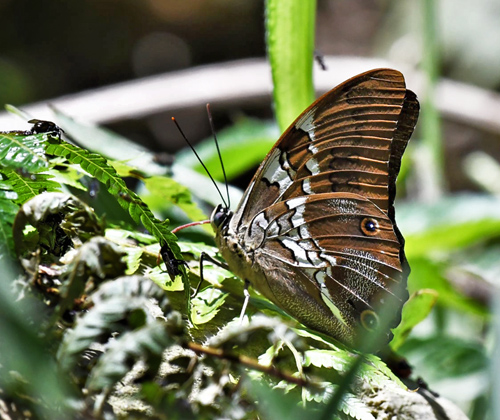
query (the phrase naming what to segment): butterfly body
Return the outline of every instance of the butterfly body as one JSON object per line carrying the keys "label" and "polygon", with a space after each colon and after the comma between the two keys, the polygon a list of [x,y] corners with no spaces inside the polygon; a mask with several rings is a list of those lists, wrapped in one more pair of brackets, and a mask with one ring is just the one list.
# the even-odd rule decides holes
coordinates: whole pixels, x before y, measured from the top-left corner
{"label": "butterfly body", "polygon": [[[280,138],[261,164],[235,212],[221,206],[216,209],[211,218],[220,252],[234,273],[245,280],[266,297],[305,325],[353,346],[358,346],[364,332],[377,329],[381,307],[391,311],[391,329],[399,323],[401,308],[407,297],[406,284],[409,268],[404,255],[404,240],[395,223],[394,215],[395,181],[399,171],[401,158],[418,116],[418,103],[414,94],[406,89],[402,75],[395,70],[381,69],[368,72],[351,79],[327,93],[306,109]],[[392,333],[382,330],[383,342],[388,342]]]}

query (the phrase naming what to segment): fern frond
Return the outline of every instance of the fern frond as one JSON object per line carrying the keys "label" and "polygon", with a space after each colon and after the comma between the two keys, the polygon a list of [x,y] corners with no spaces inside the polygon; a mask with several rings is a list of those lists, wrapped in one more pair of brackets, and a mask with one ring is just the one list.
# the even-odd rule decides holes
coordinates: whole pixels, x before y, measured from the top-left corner
{"label": "fern frond", "polygon": [[63,369],[68,370],[74,365],[76,358],[94,342],[106,343],[112,333],[134,329],[138,325],[132,325],[131,314],[143,313],[143,320],[142,324],[153,321],[156,317],[145,310],[149,307],[152,296],[162,303],[162,309],[168,309],[168,302],[163,291],[151,281],[139,276],[132,276],[121,278],[105,283],[93,294],[92,298],[94,305],[85,315],[78,319],[75,328],[67,332],[59,348],[57,356]]}
{"label": "fern frond", "polygon": [[18,206],[17,206],[9,200],[4,198],[3,191],[0,190],[0,256],[7,254],[14,255],[14,247],[12,226],[18,210]]}
{"label": "fern frond", "polygon": [[100,358],[87,381],[87,388],[91,391],[99,391],[105,389],[109,390],[121,379],[129,372],[137,361],[142,359],[147,363],[150,374],[154,375],[158,371],[164,349],[175,342],[168,332],[166,323],[160,320],[156,320],[151,323],[137,330],[124,333],[115,340],[111,342],[106,351]]}
{"label": "fern frond", "polygon": [[45,146],[50,135],[46,133],[34,134],[27,132],[2,132],[0,135],[0,166],[15,169],[20,168],[27,172],[36,173],[48,167],[48,162],[45,153]]}
{"label": "fern frond", "polygon": [[[177,260],[182,258],[176,237],[167,228],[169,220],[162,222],[155,217],[147,205],[138,195],[127,187],[124,181],[107,161],[104,157],[73,145],[54,137],[50,137],[45,153],[49,154],[64,157],[71,163],[80,165],[86,171],[106,186],[108,190],[117,200],[122,207],[127,210],[132,218],[136,223],[140,223],[158,240],[160,244],[168,244]],[[182,266],[178,269],[181,271],[185,294],[186,304],[186,308],[189,313],[190,301],[190,286],[185,268]]]}
{"label": "fern frond", "polygon": [[8,190],[7,188],[18,196],[11,195],[12,201],[17,204],[23,204],[32,198],[44,192],[60,192],[60,184],[52,180],[52,175],[40,173],[34,174],[26,174],[10,169],[0,169],[0,172],[5,179],[1,182],[0,189]]}
{"label": "fern frond", "polygon": [[145,228],[160,242],[165,242],[169,244],[177,258],[181,258],[180,250],[176,242],[175,236],[167,229],[168,221],[162,222],[155,218],[152,212],[136,193],[128,189],[123,179],[119,176],[114,168],[108,164],[107,160],[102,156],[88,151],[68,143],[51,138],[47,146],[46,153],[64,157],[71,163],[80,165],[86,171],[106,186],[109,192],[114,195],[121,206],[128,211],[133,220],[137,223],[142,223]]}

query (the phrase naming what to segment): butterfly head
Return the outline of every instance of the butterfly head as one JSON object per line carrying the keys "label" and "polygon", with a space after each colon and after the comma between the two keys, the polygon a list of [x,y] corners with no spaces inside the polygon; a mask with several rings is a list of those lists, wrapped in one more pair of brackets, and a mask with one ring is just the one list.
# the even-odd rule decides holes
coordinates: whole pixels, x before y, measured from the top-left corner
{"label": "butterfly head", "polygon": [[210,218],[212,226],[216,232],[221,231],[227,226],[229,222],[233,215],[233,212],[228,208],[221,204],[219,204],[214,210]]}

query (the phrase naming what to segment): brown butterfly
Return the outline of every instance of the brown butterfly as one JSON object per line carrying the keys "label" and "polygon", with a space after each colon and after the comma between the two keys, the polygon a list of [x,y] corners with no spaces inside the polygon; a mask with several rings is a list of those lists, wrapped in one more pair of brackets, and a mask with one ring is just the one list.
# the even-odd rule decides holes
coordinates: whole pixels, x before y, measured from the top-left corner
{"label": "brown butterfly", "polygon": [[359,75],[341,84],[318,99],[299,116],[280,138],[259,167],[235,212],[220,204],[214,211],[211,218],[219,249],[232,271],[277,305],[306,326],[335,338],[348,345],[358,347],[366,332],[377,330],[382,310],[390,312],[390,319],[381,332],[384,345],[393,337],[390,330],[400,322],[402,306],[408,297],[406,284],[409,268],[404,252],[404,240],[396,225],[393,205],[396,191],[396,179],[400,169],[401,159],[418,118],[419,106],[415,94],[406,89],[403,74],[393,69],[377,69]]}

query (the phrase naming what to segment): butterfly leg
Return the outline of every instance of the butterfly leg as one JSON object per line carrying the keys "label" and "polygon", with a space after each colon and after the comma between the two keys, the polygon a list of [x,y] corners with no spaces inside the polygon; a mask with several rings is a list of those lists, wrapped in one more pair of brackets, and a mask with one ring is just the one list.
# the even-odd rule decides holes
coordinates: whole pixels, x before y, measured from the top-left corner
{"label": "butterfly leg", "polygon": [[240,326],[243,322],[244,316],[247,308],[250,297],[249,291],[248,291],[250,284],[251,283],[247,280],[245,280],[245,284],[243,293],[245,298],[244,301],[240,315]]}
{"label": "butterfly leg", "polygon": [[203,251],[200,255],[200,280],[195,290],[191,296],[191,298],[194,298],[197,294],[204,280],[203,269],[205,260],[206,261],[208,261],[226,270],[230,270],[229,269],[228,265],[220,261],[219,261],[212,257],[208,254],[204,252]]}

